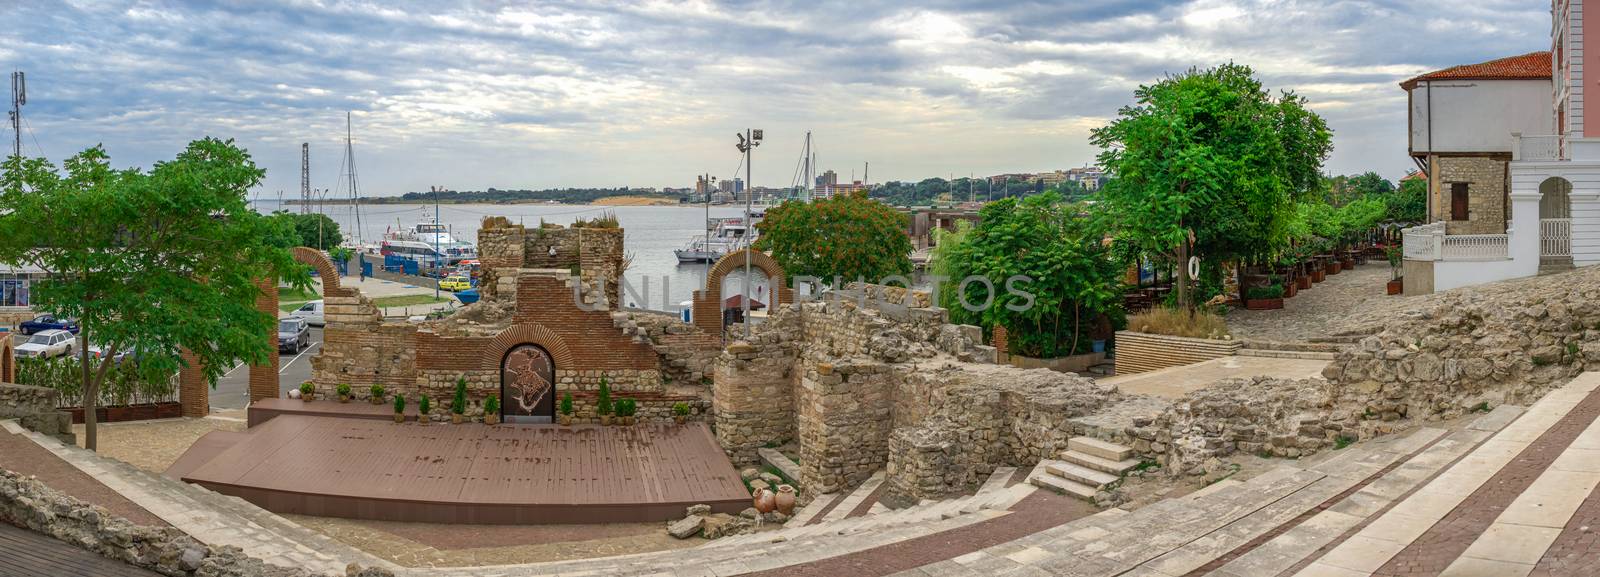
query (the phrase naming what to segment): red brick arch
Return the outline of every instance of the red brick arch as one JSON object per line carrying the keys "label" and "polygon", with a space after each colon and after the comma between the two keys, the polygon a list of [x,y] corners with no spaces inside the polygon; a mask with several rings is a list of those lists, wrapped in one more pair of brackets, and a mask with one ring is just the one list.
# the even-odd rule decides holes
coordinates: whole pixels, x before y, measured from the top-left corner
{"label": "red brick arch", "polygon": [[549,353],[558,370],[569,370],[576,367],[575,356],[562,338],[545,326],[537,324],[517,324],[502,331],[497,335],[484,347],[482,367],[499,367],[505,356],[512,348],[524,344],[537,344]]}
{"label": "red brick arch", "polygon": [[292,249],[294,259],[298,262],[309,265],[316,269],[322,283],[324,296],[354,296],[355,290],[351,288],[345,288],[341,286],[339,274],[329,258],[321,251],[308,247],[301,246]]}
{"label": "red brick arch", "polygon": [[773,295],[768,310],[775,310],[779,305],[794,302],[793,291],[788,286],[783,268],[775,259],[763,252],[747,249],[728,254],[714,264],[708,273],[704,288],[693,295],[693,322],[700,329],[714,335],[722,335],[722,282],[725,276],[744,266],[747,253],[752,267],[761,270],[766,274],[773,289]]}

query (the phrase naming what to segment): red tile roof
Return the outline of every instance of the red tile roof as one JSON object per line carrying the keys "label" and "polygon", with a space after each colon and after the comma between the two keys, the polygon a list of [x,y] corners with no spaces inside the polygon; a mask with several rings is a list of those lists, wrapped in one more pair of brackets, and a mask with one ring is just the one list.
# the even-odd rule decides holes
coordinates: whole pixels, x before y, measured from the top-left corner
{"label": "red tile roof", "polygon": [[1461,65],[1432,72],[1401,82],[1402,89],[1411,90],[1422,80],[1467,80],[1510,79],[1536,79],[1552,77],[1552,57],[1550,51],[1541,51],[1474,64]]}

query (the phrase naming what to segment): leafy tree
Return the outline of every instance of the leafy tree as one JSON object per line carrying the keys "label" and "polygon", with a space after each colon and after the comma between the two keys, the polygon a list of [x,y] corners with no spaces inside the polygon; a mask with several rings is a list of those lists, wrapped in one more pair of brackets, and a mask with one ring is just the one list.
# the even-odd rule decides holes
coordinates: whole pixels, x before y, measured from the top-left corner
{"label": "leafy tree", "polygon": [[1097,195],[1102,214],[1120,242],[1128,242],[1144,253],[1176,264],[1179,273],[1177,303],[1188,311],[1193,309],[1187,262],[1192,255],[1217,262],[1268,256],[1285,245],[1295,202],[1321,187],[1320,165],[1331,150],[1331,134],[1322,118],[1306,108],[1304,99],[1287,91],[1276,97],[1265,91],[1248,66],[1228,64],[1205,70],[1194,69],[1135,90],[1136,104],[1122,108],[1111,125],[1092,131],[1091,141],[1102,148],[1097,161],[1108,172],[1116,175]]}
{"label": "leafy tree", "polygon": [[1427,182],[1422,179],[1403,180],[1398,189],[1394,193],[1386,195],[1383,198],[1387,206],[1386,215],[1389,220],[1402,223],[1421,223],[1427,221]]}
{"label": "leafy tree", "polygon": [[[1103,231],[1093,219],[1082,218],[1082,206],[1066,202],[1054,191],[1021,199],[1010,198],[985,205],[980,223],[969,231],[941,236],[936,268],[953,285],[940,291],[940,300],[955,322],[1007,328],[1010,348],[1020,355],[1051,357],[1086,352],[1091,341],[1084,337],[1105,316],[1120,318],[1121,267],[1110,257]],[[989,284],[964,280],[975,277],[988,278]],[[1010,282],[1020,275],[1032,280]],[[994,302],[986,307],[978,306],[992,298]]]}
{"label": "leafy tree", "polygon": [[[247,205],[245,192],[260,182],[264,174],[244,151],[230,142],[210,138],[193,142],[172,161],[157,163],[148,171],[111,169],[106,152],[97,145],[65,161],[63,175],[48,160],[10,158],[0,168],[0,261],[33,264],[49,272],[49,278],[33,286],[34,307],[78,320],[87,448],[96,448],[95,400],[118,351],[134,351],[140,370],[152,375],[169,374],[184,365],[179,350],[190,350],[203,364],[205,377],[213,381],[236,362],[265,363],[277,352],[264,336],[273,329],[276,316],[256,311],[257,281],[285,279],[303,288],[307,283],[287,248],[298,243],[289,219],[259,214]],[[107,352],[99,362],[91,363],[86,352],[91,341],[105,346]]]}
{"label": "leafy tree", "polygon": [[761,234],[756,243],[756,248],[770,253],[783,267],[787,274],[812,276],[830,284],[837,278],[845,282],[861,279],[876,283],[885,276],[907,274],[913,269],[909,257],[911,250],[906,215],[885,204],[858,194],[838,196],[810,203],[790,201],[768,210],[763,221],[757,224]]}
{"label": "leafy tree", "polygon": [[284,212],[293,222],[300,245],[324,250],[339,246],[344,241],[338,223],[326,215],[319,213],[290,213]]}

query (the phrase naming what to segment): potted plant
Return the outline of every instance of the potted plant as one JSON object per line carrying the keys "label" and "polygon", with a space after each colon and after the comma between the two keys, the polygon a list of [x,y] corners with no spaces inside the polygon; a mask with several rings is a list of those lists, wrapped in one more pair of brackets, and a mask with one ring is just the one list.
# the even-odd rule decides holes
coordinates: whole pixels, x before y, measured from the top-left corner
{"label": "potted plant", "polygon": [[1386,290],[1386,294],[1391,295],[1397,295],[1403,293],[1403,247],[1399,244],[1391,244],[1386,251],[1386,256],[1391,268],[1391,280],[1387,282]]}
{"label": "potted plant", "polygon": [[431,403],[429,397],[423,393],[419,400],[419,415],[418,419],[419,425],[428,425],[431,420]]}
{"label": "potted plant", "polygon": [[1249,287],[1246,291],[1245,308],[1249,310],[1273,310],[1283,308],[1284,287],[1278,283],[1266,286]]}
{"label": "potted plant", "polygon": [[608,426],[612,423],[614,408],[608,379],[602,375],[599,384],[595,411],[599,418],[602,425]]}
{"label": "potted plant", "polygon": [[339,402],[344,403],[348,402],[351,394],[351,386],[345,383],[337,384],[336,390]]}
{"label": "potted plant", "polygon": [[301,400],[310,402],[314,399],[315,391],[315,385],[310,381],[306,381],[301,384],[299,388],[301,395]]}
{"label": "potted plant", "polygon": [[396,423],[404,423],[405,419],[404,415],[404,411],[406,404],[403,394],[397,394],[394,398],[393,406],[394,408],[394,418]]}
{"label": "potted plant", "polygon": [[451,405],[452,423],[458,425],[463,423],[467,402],[467,391],[465,377],[458,377],[456,382],[454,394]]}
{"label": "potted plant", "polygon": [[560,401],[560,424],[564,426],[571,426],[573,419],[573,398],[570,392],[567,392]]}
{"label": "potted plant", "polygon": [[680,401],[675,403],[672,408],[674,417],[674,421],[678,424],[683,424],[685,423],[690,410],[688,404],[685,402]]}
{"label": "potted plant", "polygon": [[498,397],[492,394],[486,398],[484,405],[484,420],[485,424],[492,425],[498,424],[500,416],[499,414],[500,408]]}
{"label": "potted plant", "polygon": [[370,387],[370,402],[375,405],[382,404],[386,392],[384,386],[377,384],[375,384]]}
{"label": "potted plant", "polygon": [[622,425],[627,426],[631,426],[635,424],[634,416],[636,409],[636,403],[633,399],[623,398],[618,403],[618,413]]}

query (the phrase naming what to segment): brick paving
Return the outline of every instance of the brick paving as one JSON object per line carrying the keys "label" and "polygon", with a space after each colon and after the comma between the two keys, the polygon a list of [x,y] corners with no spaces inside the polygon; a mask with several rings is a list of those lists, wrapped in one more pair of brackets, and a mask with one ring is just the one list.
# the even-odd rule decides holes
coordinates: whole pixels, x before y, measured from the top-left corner
{"label": "brick paving", "polygon": [[28,438],[0,431],[0,467],[20,474],[34,476],[50,488],[83,501],[104,507],[114,514],[125,518],[136,525],[155,526],[168,526],[166,522],[38,445]]}
{"label": "brick paving", "polygon": [[1530,574],[1530,577],[1592,577],[1600,574],[1600,488],[1596,488],[1583,502]]}
{"label": "brick paving", "polygon": [[1034,492],[1014,505],[1011,514],[946,531],[842,556],[750,574],[765,577],[875,577],[892,574],[975,552],[1092,515],[1097,511],[1095,507],[1083,501],[1041,490]]}
{"label": "brick paving", "polygon": [[1377,570],[1373,575],[1390,576],[1439,575],[1467,549],[1555,460],[1600,414],[1600,394],[1591,394],[1582,401],[1448,514]]}

